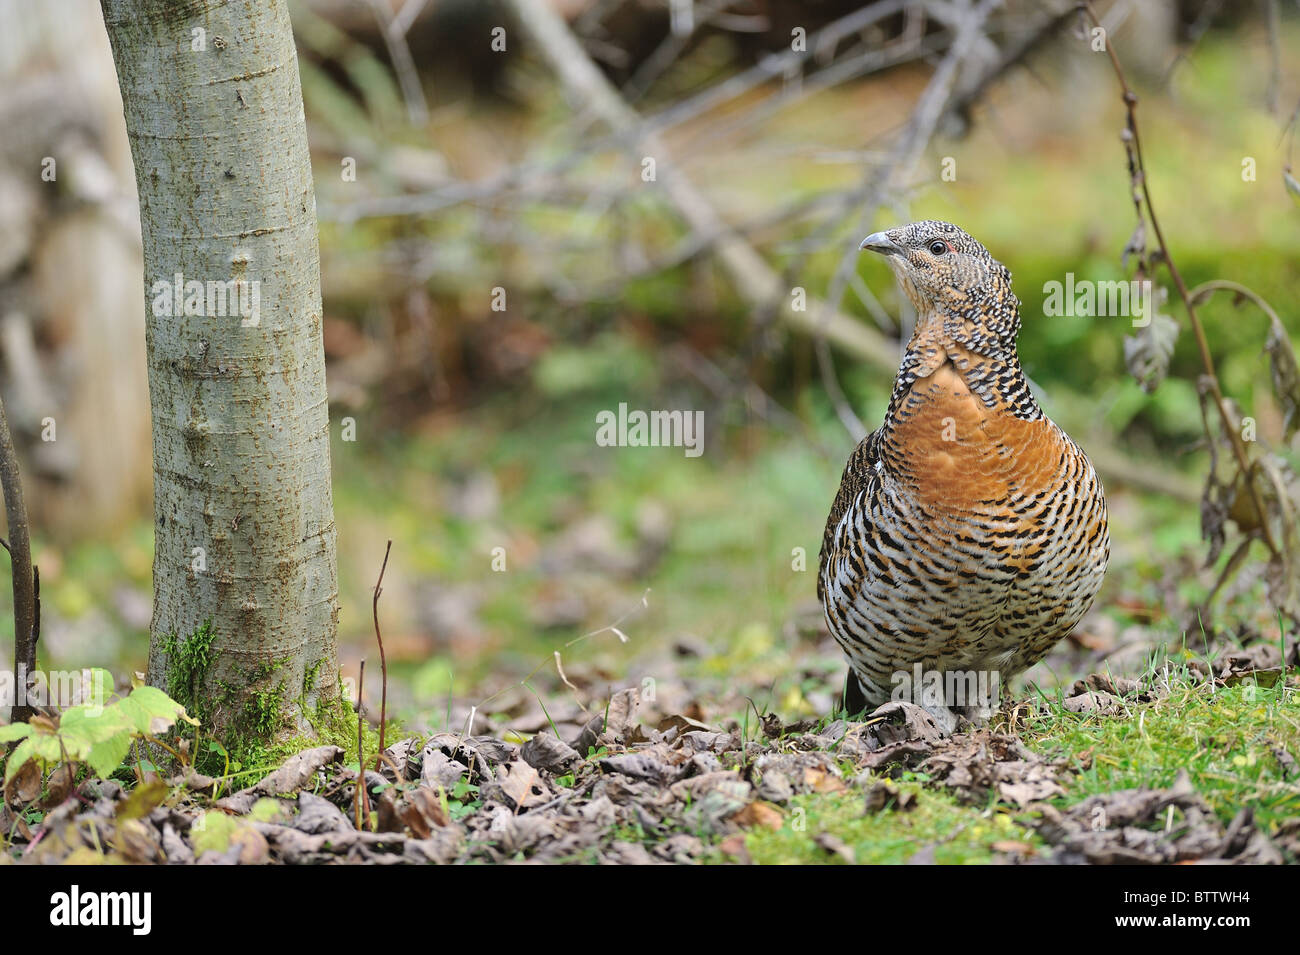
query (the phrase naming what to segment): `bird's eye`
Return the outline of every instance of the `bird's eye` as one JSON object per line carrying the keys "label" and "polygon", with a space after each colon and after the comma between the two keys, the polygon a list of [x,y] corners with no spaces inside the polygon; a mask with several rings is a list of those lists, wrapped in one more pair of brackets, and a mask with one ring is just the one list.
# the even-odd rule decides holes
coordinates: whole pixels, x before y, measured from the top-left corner
{"label": "bird's eye", "polygon": [[930,253],[937,256],[942,255],[951,250],[946,240],[936,239],[930,243],[929,248]]}

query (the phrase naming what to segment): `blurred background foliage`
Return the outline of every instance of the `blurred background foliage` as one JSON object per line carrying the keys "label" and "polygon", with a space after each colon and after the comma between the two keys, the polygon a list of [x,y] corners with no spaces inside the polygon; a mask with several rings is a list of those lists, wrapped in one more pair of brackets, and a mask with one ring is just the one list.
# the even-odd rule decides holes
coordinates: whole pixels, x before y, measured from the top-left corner
{"label": "blurred background foliage", "polygon": [[[295,0],[293,10],[320,215],[346,675],[374,656],[369,599],[387,539],[395,541],[380,606],[399,716],[440,725],[448,693],[470,701],[521,678],[568,641],[620,619],[626,644],[606,631],[564,652],[571,677],[590,686],[630,681],[683,661],[719,682],[739,675],[797,716],[830,703],[802,689],[807,672],[840,666],[815,606],[815,569],[824,518],[852,443],[831,407],[810,339],[754,311],[621,144],[559,86],[502,6],[483,0],[427,0],[404,27],[419,94],[404,89],[382,26],[409,5]],[[93,1],[1,2],[6,24],[0,114],[16,134],[1,150],[0,188],[12,249],[3,254],[3,396],[21,435],[44,599],[43,666],[144,669],[151,555],[147,397],[143,385],[138,232],[132,241],[133,185],[107,46]],[[1044,316],[1046,282],[1127,278],[1120,254],[1135,224],[1120,136],[1124,111],[1110,67],[1069,17],[940,128],[869,225],[878,229],[929,216],[958,222],[1011,268],[1022,307],[1021,357],[1047,411],[1083,445],[1125,464],[1106,477],[1115,555],[1101,600],[1080,631],[1032,675],[1048,685],[1086,669],[1137,667],[1155,645],[1187,636],[1217,568],[1205,568],[1196,497],[1207,466],[1196,393],[1200,365],[1190,334],[1179,335],[1166,381],[1148,395],[1125,372],[1126,319]],[[1139,95],[1145,156],[1157,210],[1187,284],[1229,277],[1270,300],[1295,340],[1299,208],[1282,181],[1291,150],[1288,123],[1299,99],[1300,18],[1292,4],[1157,2],[1098,4]],[[862,236],[859,208],[846,199],[908,116],[935,67],[932,53],[841,82],[818,81],[818,71],[912,32],[922,43],[942,32],[915,3],[815,56],[799,76],[780,76],[661,131],[665,146],[717,210],[790,284],[824,296],[840,259]],[[599,65],[641,115],[659,118],[787,47],[796,26],[812,33],[865,3],[695,3],[717,15],[675,39],[664,0],[568,0],[556,4]],[[1278,447],[1283,418],[1268,386],[1264,316],[1217,296],[1201,312],[1225,390]],[[600,448],[593,442],[597,412],[627,406],[705,410],[705,451]],[[840,308],[894,340],[906,330],[905,304],[883,262],[864,260]],[[875,367],[837,352],[839,384],[868,428],[882,416],[891,381]],[[1212,626],[1275,629],[1249,572],[1230,589]],[[1039,5],[1009,3],[988,35],[1002,50],[1014,47]],[[42,155],[70,156],[56,185],[34,174]],[[57,454],[39,436],[46,415],[58,421]],[[7,660],[13,622],[0,614],[0,661]],[[124,352],[121,361],[102,361],[96,333]],[[1186,325],[1176,295],[1161,309]],[[505,26],[506,51],[489,46],[497,26]],[[494,548],[504,548],[506,571],[493,571]]]}

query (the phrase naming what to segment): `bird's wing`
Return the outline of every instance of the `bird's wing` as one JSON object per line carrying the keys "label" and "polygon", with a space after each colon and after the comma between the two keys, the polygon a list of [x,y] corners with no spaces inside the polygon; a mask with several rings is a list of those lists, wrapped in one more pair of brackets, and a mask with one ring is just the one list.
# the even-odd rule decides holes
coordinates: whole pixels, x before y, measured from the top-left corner
{"label": "bird's wing", "polygon": [[877,430],[868,435],[858,444],[847,461],[837,493],[828,516],[819,557],[819,570],[817,584],[818,599],[824,601],[824,571],[831,554],[836,528],[855,498],[877,479],[877,463],[879,459],[879,446],[881,431]]}

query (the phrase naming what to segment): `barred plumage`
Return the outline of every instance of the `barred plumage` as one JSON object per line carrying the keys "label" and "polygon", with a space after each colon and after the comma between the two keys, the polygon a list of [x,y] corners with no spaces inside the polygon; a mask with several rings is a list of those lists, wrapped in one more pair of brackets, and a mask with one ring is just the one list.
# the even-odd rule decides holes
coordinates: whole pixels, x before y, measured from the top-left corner
{"label": "barred plumage", "polygon": [[[1020,318],[1008,271],[975,240],[950,223],[927,220],[867,237],[861,247],[885,254],[918,313],[916,328],[902,361],[883,426],[862,441],[849,458],[823,534],[818,586],[829,628],[850,661],[845,702],[851,713],[911,691],[947,732],[956,727],[958,711],[978,721],[990,715],[999,686],[1040,659],[1083,618],[1100,586],[1110,552],[1106,508],[1100,480],[1085,453],[1039,407],[1021,370],[1015,344]],[[914,678],[919,673],[947,687],[941,696],[920,694]]]}

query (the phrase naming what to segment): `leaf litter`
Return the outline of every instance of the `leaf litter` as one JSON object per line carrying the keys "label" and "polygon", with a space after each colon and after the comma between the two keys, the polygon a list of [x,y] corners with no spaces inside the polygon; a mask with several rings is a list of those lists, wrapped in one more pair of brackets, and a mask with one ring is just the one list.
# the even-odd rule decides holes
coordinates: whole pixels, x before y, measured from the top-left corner
{"label": "leaf litter", "polygon": [[[1281,826],[1271,840],[1245,806],[1225,825],[1182,772],[1171,786],[1114,791],[1060,807],[1070,776],[1088,768],[1090,753],[1050,759],[1029,749],[1011,730],[1027,703],[1008,705],[1001,728],[970,727],[944,738],[929,713],[908,702],[893,701],[862,718],[783,722],[773,713],[758,713],[756,724],[711,723],[686,688],[660,686],[659,700],[646,701],[637,687],[615,690],[602,708],[587,711],[552,700],[542,720],[523,712],[473,722],[480,734],[444,732],[399,741],[385,750],[382,772],[345,767],[342,748],[322,745],[297,753],[252,786],[212,800],[215,781],[192,770],[127,789],[113,780],[87,779],[77,785],[63,766],[47,776],[24,766],[5,788],[0,818],[21,861],[43,863],[104,861],[183,864],[674,863],[709,861],[749,862],[745,832],[787,827],[795,798],[809,794],[859,795],[863,814],[911,812],[918,796],[893,784],[905,772],[966,804],[1001,807],[1048,844],[1046,852],[1011,838],[992,844],[996,859],[1010,863],[1168,864],[1185,862],[1280,863],[1300,851],[1300,825]],[[1294,639],[1284,647],[1264,642],[1225,644],[1212,664],[1191,660],[1188,672],[1209,686],[1227,686],[1251,677],[1266,685],[1298,661]],[[1128,719],[1134,707],[1162,694],[1159,684],[1095,673],[1068,688],[1061,699],[1065,710],[1098,719]],[[856,851],[831,832],[808,834],[828,859],[852,864]],[[366,788],[372,812],[363,831],[354,825],[358,778]],[[1300,774],[1294,755],[1271,739],[1279,765]],[[921,847],[911,862],[933,862],[933,847]],[[48,810],[36,824],[28,811],[38,805]],[[541,702],[520,694],[516,708]],[[681,713],[661,709],[670,700]]]}

